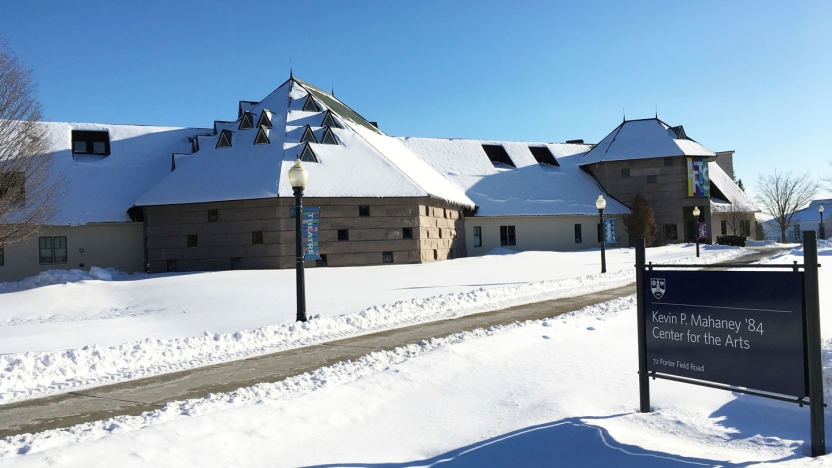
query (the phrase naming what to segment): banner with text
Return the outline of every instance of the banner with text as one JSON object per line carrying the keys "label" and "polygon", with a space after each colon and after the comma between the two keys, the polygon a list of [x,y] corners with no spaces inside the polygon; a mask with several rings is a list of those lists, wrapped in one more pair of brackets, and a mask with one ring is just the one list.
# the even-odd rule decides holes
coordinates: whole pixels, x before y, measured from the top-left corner
{"label": "banner with text", "polygon": [[806,396],[804,349],[802,272],[720,271],[654,271],[645,271],[644,287],[647,364],[649,371],[799,397]]}
{"label": "banner with text", "polygon": [[606,218],[604,221],[604,241],[608,244],[612,244],[616,243],[615,230],[615,220],[612,218]]}
{"label": "banner with text", "polygon": [[317,260],[321,259],[319,252],[318,239],[318,228],[320,211],[320,207],[304,207],[302,221],[302,246],[305,260]]}
{"label": "banner with text", "polygon": [[710,187],[708,167],[708,158],[700,157],[687,158],[688,192],[688,197],[710,197]]}

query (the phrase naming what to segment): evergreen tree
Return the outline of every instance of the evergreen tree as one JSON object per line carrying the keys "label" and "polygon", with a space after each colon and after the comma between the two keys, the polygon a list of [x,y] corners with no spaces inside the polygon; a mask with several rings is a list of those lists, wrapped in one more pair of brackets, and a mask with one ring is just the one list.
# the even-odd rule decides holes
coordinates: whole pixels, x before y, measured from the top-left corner
{"label": "evergreen tree", "polygon": [[647,246],[656,245],[659,240],[657,233],[657,227],[654,212],[642,194],[638,193],[635,197],[630,207],[631,214],[624,217],[625,227],[628,233],[629,241],[629,246],[634,246],[636,238],[643,238]]}

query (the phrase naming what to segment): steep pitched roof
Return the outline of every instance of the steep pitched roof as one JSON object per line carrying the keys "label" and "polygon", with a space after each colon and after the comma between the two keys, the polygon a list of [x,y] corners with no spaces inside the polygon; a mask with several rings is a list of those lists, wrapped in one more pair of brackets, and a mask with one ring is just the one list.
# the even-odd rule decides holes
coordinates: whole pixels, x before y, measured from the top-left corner
{"label": "steep pitched roof", "polygon": [[680,156],[697,156],[715,158],[715,153],[687,137],[682,127],[671,127],[657,118],[625,121],[603,139],[581,158],[580,165],[609,161],[615,161]]}
{"label": "steep pitched roof", "polygon": [[[746,193],[736,185],[728,174],[715,162],[708,162],[708,170],[711,186],[711,210],[716,213],[721,212],[761,212]],[[716,188],[728,200],[723,200],[714,196],[714,188]]]}
{"label": "steep pitched roof", "polygon": [[[589,145],[448,139],[418,138],[396,138],[465,192],[479,207],[476,216],[570,215],[598,215],[594,202],[603,190],[594,178],[580,168],[578,164],[582,155],[590,149]],[[494,164],[483,150],[483,145],[502,146],[517,168],[499,163]],[[539,163],[529,148],[545,146],[557,160],[559,167]],[[608,203],[605,212],[611,214],[625,214],[630,212],[626,206],[607,196]]]}

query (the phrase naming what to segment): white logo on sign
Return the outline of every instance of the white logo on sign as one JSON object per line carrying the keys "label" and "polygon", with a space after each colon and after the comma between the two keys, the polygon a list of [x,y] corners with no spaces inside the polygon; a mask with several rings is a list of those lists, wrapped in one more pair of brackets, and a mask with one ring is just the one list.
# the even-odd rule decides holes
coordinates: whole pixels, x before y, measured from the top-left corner
{"label": "white logo on sign", "polygon": [[656,299],[661,299],[665,295],[666,289],[666,280],[663,278],[651,278],[651,290],[653,294]]}

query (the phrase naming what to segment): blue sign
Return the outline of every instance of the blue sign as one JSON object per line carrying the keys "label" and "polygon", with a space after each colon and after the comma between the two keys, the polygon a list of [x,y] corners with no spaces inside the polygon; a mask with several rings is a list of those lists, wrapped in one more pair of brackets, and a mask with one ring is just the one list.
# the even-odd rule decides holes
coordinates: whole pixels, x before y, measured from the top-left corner
{"label": "blue sign", "polygon": [[318,228],[320,211],[320,207],[304,207],[302,221],[302,247],[305,260],[317,260],[321,259],[319,252],[318,237]]}
{"label": "blue sign", "polygon": [[615,220],[612,218],[606,218],[604,221],[604,234],[605,238],[604,242],[608,244],[612,244],[616,243],[615,230]]}
{"label": "blue sign", "polygon": [[645,271],[644,284],[647,367],[648,371],[799,397],[808,395],[806,383],[806,364],[804,358],[803,272],[719,271]]}
{"label": "blue sign", "polygon": [[706,223],[704,222],[699,222],[698,225],[698,234],[700,239],[708,237],[707,236],[707,230]]}

